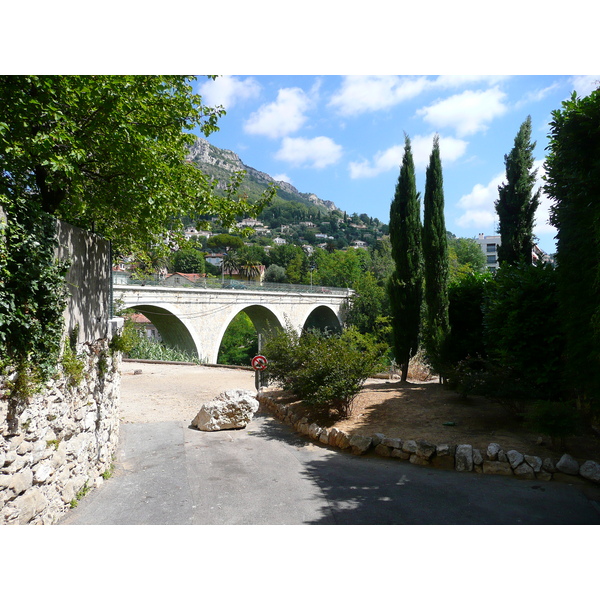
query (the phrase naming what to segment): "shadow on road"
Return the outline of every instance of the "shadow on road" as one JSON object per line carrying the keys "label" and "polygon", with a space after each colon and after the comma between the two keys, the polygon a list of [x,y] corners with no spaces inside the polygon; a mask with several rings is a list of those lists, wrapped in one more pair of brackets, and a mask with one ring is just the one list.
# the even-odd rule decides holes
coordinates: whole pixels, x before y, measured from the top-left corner
{"label": "shadow on road", "polygon": [[381,458],[375,455],[357,456],[311,441],[263,411],[260,415],[262,423],[259,429],[250,434],[276,441],[295,451],[303,466],[303,476],[318,485],[325,501],[319,518],[311,520],[310,524],[377,525],[406,524],[424,525],[469,524],[487,525],[498,524],[560,524],[583,525],[600,524],[600,512],[577,487],[558,482],[525,481],[509,477],[447,471],[413,465],[405,461]]}

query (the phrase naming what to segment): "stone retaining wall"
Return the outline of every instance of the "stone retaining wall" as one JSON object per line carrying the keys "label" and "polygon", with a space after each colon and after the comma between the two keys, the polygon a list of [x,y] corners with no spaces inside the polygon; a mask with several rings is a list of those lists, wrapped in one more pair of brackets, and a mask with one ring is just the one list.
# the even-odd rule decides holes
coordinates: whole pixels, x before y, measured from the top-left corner
{"label": "stone retaining wall", "polygon": [[404,440],[397,438],[388,438],[379,433],[372,436],[349,434],[334,427],[324,428],[294,413],[290,406],[278,403],[264,394],[259,394],[259,401],[279,419],[301,433],[316,441],[361,455],[373,450],[378,456],[407,460],[413,464],[467,472],[513,476],[524,479],[539,479],[545,481],[573,476],[589,481],[600,484],[600,464],[590,460],[580,463],[568,454],[564,454],[558,461],[548,458],[526,455],[514,450],[505,451],[496,443],[490,443],[484,452],[468,444],[436,444],[421,440]]}
{"label": "stone retaining wall", "polygon": [[33,396],[14,421],[9,423],[7,402],[3,397],[7,382],[0,379],[0,524],[52,524],[89,489],[101,485],[110,471],[117,445],[119,425],[118,406],[120,382],[120,354],[109,352],[107,338],[78,345],[77,352],[84,364],[84,375],[78,386],[70,386],[64,373],[49,382],[43,390]]}

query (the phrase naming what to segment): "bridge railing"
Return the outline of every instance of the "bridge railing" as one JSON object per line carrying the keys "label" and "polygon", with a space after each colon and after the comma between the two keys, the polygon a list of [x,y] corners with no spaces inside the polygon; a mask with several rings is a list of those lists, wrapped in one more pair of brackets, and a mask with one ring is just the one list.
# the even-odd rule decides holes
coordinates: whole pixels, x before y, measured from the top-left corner
{"label": "bridge railing", "polygon": [[203,278],[195,282],[184,283],[174,282],[156,277],[141,279],[128,278],[128,279],[113,277],[113,285],[120,285],[153,286],[215,289],[261,291],[298,294],[303,293],[334,295],[351,295],[353,291],[349,288],[340,288],[328,286],[314,285],[284,284],[280,283],[251,281],[235,280],[237,279]]}

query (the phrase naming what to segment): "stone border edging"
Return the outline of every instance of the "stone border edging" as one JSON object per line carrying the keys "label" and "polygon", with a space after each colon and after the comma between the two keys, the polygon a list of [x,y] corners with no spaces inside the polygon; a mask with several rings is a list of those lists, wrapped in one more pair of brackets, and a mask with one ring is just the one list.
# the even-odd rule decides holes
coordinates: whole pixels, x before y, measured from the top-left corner
{"label": "stone border edging", "polygon": [[349,450],[356,455],[362,455],[372,449],[378,456],[408,460],[413,464],[466,472],[515,476],[521,479],[538,479],[544,481],[560,478],[562,475],[575,476],[600,485],[600,464],[589,459],[581,464],[569,454],[565,454],[557,461],[551,458],[543,458],[523,454],[515,450],[504,451],[498,443],[490,443],[484,455],[481,451],[468,444],[435,444],[422,440],[402,440],[398,438],[389,438],[380,433],[370,436],[347,433],[334,427],[324,428],[315,423],[309,423],[308,417],[300,417],[287,405],[280,404],[259,392],[256,398],[279,419],[284,423],[290,425],[298,432],[318,442],[344,450]]}

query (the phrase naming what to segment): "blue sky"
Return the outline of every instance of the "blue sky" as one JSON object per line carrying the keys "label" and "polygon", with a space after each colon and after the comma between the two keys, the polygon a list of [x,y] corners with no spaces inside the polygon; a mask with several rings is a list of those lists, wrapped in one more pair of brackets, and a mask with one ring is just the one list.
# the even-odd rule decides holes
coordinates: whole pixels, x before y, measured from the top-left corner
{"label": "blue sky", "polygon": [[[418,189],[423,193],[425,168],[434,132],[440,135],[445,191],[447,229],[460,236],[493,235],[497,227],[493,203],[504,174],[504,157],[511,149],[520,124],[531,114],[540,177],[545,153],[550,115],[574,89],[581,95],[589,93],[600,76],[585,76],[598,71],[597,22],[588,0],[571,0],[568,6],[558,8],[541,0],[505,0],[502,6],[470,0],[393,3],[377,0],[353,8],[340,0],[306,0],[300,5],[283,5],[275,0],[256,0],[251,3],[171,3],[166,11],[141,10],[141,3],[110,0],[102,11],[67,0],[51,4],[34,1],[36,11],[24,3],[9,3],[4,10],[6,23],[26,23],[31,44],[22,45],[22,27],[8,28],[0,39],[4,73],[122,74],[215,73],[224,75],[211,83],[200,77],[198,88],[208,104],[224,104],[228,114],[220,121],[221,131],[209,137],[211,144],[236,151],[244,163],[292,183],[300,192],[311,192],[349,212],[366,213],[387,223],[401,158],[405,132],[410,136],[416,161]],[[544,198],[534,230],[544,251],[555,251],[554,231],[547,224],[549,201]]]}
{"label": "blue sky", "polygon": [[[320,75],[314,76],[226,75],[211,81],[202,77],[198,79],[198,91],[208,105],[223,105],[228,114],[219,121],[221,130],[208,138],[213,145],[234,151],[244,163],[281,180],[288,181],[302,192],[314,193],[349,213],[366,213],[387,223],[404,147],[404,133],[410,137],[417,171],[417,188],[423,195],[425,174],[434,134],[439,134],[444,178],[446,228],[461,238],[495,234],[498,226],[494,205],[498,187],[505,179],[504,155],[511,151],[520,126],[529,114],[532,120],[532,141],[537,142],[534,152],[540,185],[552,111],[575,90],[583,97],[595,88],[600,76],[519,75],[515,76],[342,76]],[[534,230],[541,248],[550,253],[555,251],[555,231],[548,223],[549,199],[543,195]]]}

